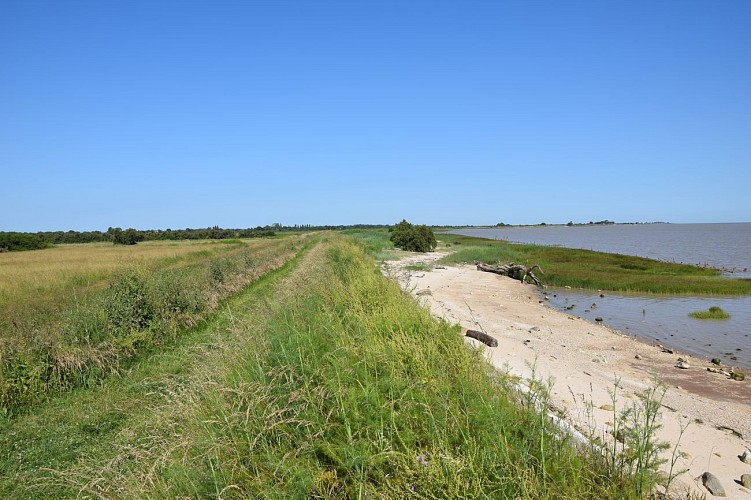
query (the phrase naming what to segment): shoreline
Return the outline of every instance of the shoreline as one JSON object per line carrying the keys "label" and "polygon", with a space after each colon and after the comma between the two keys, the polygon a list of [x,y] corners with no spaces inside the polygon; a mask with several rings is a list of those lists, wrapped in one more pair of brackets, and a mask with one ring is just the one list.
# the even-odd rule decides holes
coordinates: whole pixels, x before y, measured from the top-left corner
{"label": "shoreline", "polygon": [[[559,225],[553,224],[521,226],[476,227],[450,230],[445,233],[491,240],[501,240],[507,243],[584,250],[649,259],[669,264],[680,264],[714,270],[729,279],[751,279],[751,261],[744,249],[751,244],[751,234],[748,230],[751,226],[749,222],[732,223],[606,224]],[[705,241],[701,246],[695,245],[695,241]]]}
{"label": "shoreline", "polygon": [[[677,447],[677,460],[673,472],[686,471],[677,475],[670,491],[708,494],[699,477],[707,470],[720,479],[728,498],[747,498],[751,492],[739,484],[741,474],[751,474],[751,466],[742,462],[738,457],[751,446],[751,391],[748,380],[734,381],[706,370],[711,364],[708,360],[674,351],[666,352],[640,339],[559,311],[539,300],[538,289],[509,278],[479,271],[473,266],[466,265],[428,271],[406,271],[405,266],[418,262],[433,263],[446,253],[435,252],[421,255],[405,254],[406,258],[385,264],[385,272],[398,279],[402,287],[430,309],[435,316],[466,328],[484,331],[498,341],[498,347],[485,347],[485,357],[496,368],[525,379],[535,376],[543,380],[554,379],[550,399],[558,412],[566,415],[566,420],[581,428],[595,428],[597,434],[607,438],[613,415],[612,392],[617,378],[620,384],[614,408],[619,411],[629,406],[637,393],[654,386],[658,378],[669,388],[663,399],[658,440],[668,442],[670,447],[662,456],[669,461],[661,467],[668,474],[672,452]],[[678,356],[689,362],[688,370],[675,367]]]}
{"label": "shoreline", "polygon": [[[576,288],[551,287],[539,291],[540,298],[553,309],[571,314],[595,323],[598,316],[607,327],[629,335],[651,345],[668,348],[699,359],[721,359],[721,365],[717,367],[727,371],[738,371],[745,374],[751,373],[751,353],[746,346],[750,340],[747,326],[751,318],[751,297],[695,296],[669,295],[665,296],[623,292],[597,291]],[[702,320],[689,318],[691,312],[707,310],[715,305],[732,312],[732,320]],[[593,304],[581,306],[576,304]]]}

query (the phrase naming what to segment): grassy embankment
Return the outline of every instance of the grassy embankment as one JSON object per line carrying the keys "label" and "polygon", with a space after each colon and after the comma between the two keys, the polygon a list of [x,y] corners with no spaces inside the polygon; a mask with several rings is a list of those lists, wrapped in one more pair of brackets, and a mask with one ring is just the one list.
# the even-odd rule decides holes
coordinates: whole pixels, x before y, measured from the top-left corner
{"label": "grassy embankment", "polygon": [[441,261],[447,264],[481,262],[489,264],[512,262],[529,266],[538,265],[544,270],[545,276],[537,274],[545,284],[552,286],[568,286],[593,290],[663,294],[720,295],[751,295],[751,279],[732,279],[721,276],[720,271],[684,264],[668,263],[645,258],[584,250],[526,244],[513,244],[505,242],[450,234],[441,234],[436,237],[441,243],[440,249],[448,248],[454,252]]}
{"label": "grassy embankment", "polygon": [[292,239],[277,240],[236,240],[216,242],[153,242],[129,247],[104,244],[65,245],[50,249],[25,252],[0,254],[0,414],[16,411],[45,397],[73,387],[94,385],[107,374],[121,372],[125,362],[141,351],[160,346],[170,341],[183,329],[195,324],[216,309],[218,302],[292,257],[303,243]]}
{"label": "grassy embankment", "polygon": [[340,236],[330,236],[304,255],[225,302],[205,326],[193,328],[150,356],[143,357],[122,377],[109,377],[98,387],[77,390],[34,407],[27,413],[0,421],[0,492],[5,497],[58,496],[333,498],[610,498],[635,497],[652,486],[653,477],[624,474],[635,462],[604,461],[600,455],[575,452],[569,439],[553,428],[546,417],[528,409],[536,396],[544,406],[546,393],[538,383],[530,396],[520,397],[507,378],[492,371],[478,352],[468,349],[454,327],[436,320],[378,272],[372,258]]}

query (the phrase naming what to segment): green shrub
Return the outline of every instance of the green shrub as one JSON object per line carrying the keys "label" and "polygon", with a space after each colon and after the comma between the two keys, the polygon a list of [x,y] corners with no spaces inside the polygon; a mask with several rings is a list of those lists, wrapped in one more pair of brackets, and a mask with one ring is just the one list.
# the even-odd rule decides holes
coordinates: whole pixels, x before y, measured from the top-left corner
{"label": "green shrub", "polygon": [[207,288],[206,284],[197,277],[184,270],[168,270],[155,275],[149,282],[155,308],[159,313],[160,318],[177,315],[199,313],[205,309],[207,305],[201,291]]}
{"label": "green shrub", "polygon": [[404,220],[393,228],[390,238],[395,246],[407,251],[424,252],[431,251],[436,247],[437,243],[432,230],[424,225],[413,225]]}
{"label": "green shrub", "polygon": [[210,279],[216,284],[224,284],[228,279],[241,273],[246,269],[248,265],[253,263],[252,259],[245,258],[247,257],[243,254],[235,256],[228,256],[212,261],[208,270]]}
{"label": "green shrub", "polygon": [[210,264],[209,269],[209,275],[212,281],[219,283],[223,283],[225,279],[225,272],[224,267],[222,263],[218,261],[215,261]]}
{"label": "green shrub", "polygon": [[109,287],[104,297],[104,308],[109,327],[114,334],[128,333],[146,328],[149,324],[154,314],[154,309],[149,296],[146,278],[135,270],[124,270],[114,274],[110,281]]}

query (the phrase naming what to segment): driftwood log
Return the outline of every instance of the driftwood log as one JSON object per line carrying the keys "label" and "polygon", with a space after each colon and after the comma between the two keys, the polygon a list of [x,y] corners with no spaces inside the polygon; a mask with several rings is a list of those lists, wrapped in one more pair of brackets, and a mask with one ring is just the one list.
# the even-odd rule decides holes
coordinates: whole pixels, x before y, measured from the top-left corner
{"label": "driftwood log", "polygon": [[517,265],[513,263],[509,264],[488,265],[475,261],[478,270],[497,274],[517,279],[524,283],[526,278],[530,278],[538,287],[543,285],[533,272],[536,268],[539,270],[541,274],[545,274],[538,264],[531,268],[521,265]]}
{"label": "driftwood log", "polygon": [[498,343],[496,339],[485,333],[480,331],[468,329],[465,332],[465,336],[475,339],[491,347],[497,347]]}

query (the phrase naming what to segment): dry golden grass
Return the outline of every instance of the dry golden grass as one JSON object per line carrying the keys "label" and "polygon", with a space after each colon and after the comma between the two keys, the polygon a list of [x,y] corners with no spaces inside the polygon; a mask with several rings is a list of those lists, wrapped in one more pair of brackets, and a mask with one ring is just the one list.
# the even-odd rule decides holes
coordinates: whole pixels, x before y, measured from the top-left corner
{"label": "dry golden grass", "polygon": [[49,249],[20,252],[0,253],[0,313],[28,306],[29,302],[49,305],[66,303],[73,295],[84,296],[103,287],[107,278],[115,271],[127,267],[153,269],[164,266],[165,261],[179,262],[202,252],[212,253],[236,247],[236,243],[197,241],[165,241],[161,242],[146,242],[133,246],[125,246],[102,243],[62,245]]}
{"label": "dry golden grass", "polygon": [[20,252],[0,253],[0,345],[7,340],[11,331],[55,328],[53,319],[59,312],[73,308],[78,304],[85,303],[93,296],[106,288],[109,277],[116,271],[126,268],[137,268],[149,272],[196,263],[239,248],[249,248],[260,252],[279,244],[278,240],[255,239],[223,241],[192,240],[143,242],[133,246],[113,245],[109,243],[69,244],[48,249]]}

